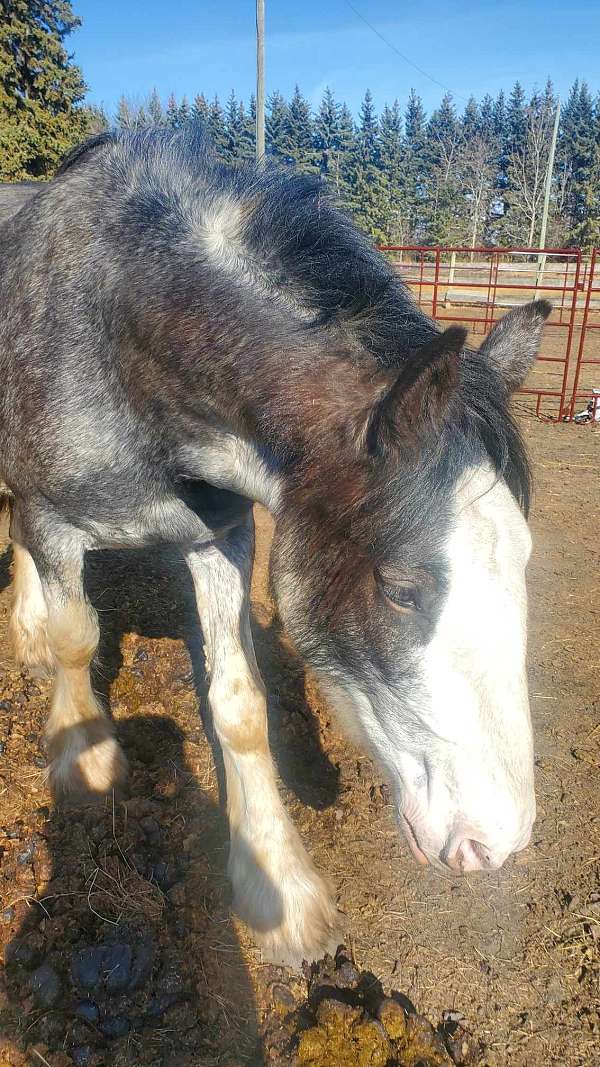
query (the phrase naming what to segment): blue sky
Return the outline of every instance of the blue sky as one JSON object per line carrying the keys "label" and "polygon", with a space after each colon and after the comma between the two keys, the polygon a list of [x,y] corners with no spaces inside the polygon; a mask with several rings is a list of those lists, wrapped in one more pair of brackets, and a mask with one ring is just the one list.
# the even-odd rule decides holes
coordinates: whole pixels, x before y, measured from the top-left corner
{"label": "blue sky", "polygon": [[[297,2],[267,0],[267,92],[277,88],[288,96],[297,81],[314,106],[328,84],[356,113],[366,86],[372,91],[378,108],[397,97],[403,106],[410,88],[415,87],[429,110],[439,102],[444,90],[435,81],[451,90],[459,107],[472,92],[477,97],[511,87],[518,78],[527,90],[542,86],[549,74],[563,98],[576,76],[586,79],[594,93],[600,90],[600,3],[596,0],[500,0],[412,0],[350,0],[355,8],[398,50],[425,72],[418,71],[389,48],[343,0],[304,0]],[[225,100],[232,88],[246,100],[253,89],[255,54],[255,0],[233,0],[206,3],[199,0],[73,0],[84,25],[67,41],[89,84],[89,100],[112,110],[121,93],[140,100],[155,87],[164,98],[171,91],[192,98],[197,91]]]}

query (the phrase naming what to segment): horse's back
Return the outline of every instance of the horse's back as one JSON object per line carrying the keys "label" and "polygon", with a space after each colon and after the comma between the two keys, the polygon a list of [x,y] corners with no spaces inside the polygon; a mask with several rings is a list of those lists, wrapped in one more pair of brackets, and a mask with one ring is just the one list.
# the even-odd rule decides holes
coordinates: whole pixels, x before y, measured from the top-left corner
{"label": "horse's back", "polygon": [[13,183],[0,183],[0,225],[17,213],[43,186],[39,182],[31,181],[21,181]]}

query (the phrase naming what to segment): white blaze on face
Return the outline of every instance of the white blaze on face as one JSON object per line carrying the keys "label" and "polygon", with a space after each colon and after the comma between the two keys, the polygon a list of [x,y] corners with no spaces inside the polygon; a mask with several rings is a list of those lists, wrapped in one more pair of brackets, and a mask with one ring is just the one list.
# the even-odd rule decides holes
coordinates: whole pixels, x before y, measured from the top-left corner
{"label": "white blaze on face", "polygon": [[456,489],[454,523],[447,546],[449,591],[432,639],[422,654],[423,681],[428,698],[422,711],[424,728],[436,738],[427,763],[427,799],[421,790],[406,789],[406,810],[421,849],[430,857],[455,858],[457,866],[499,865],[510,853],[526,845],[535,814],[532,741],[525,668],[526,640],[526,608],[525,569],[532,545],[527,525],[505,482],[496,479],[491,467],[468,471]]}

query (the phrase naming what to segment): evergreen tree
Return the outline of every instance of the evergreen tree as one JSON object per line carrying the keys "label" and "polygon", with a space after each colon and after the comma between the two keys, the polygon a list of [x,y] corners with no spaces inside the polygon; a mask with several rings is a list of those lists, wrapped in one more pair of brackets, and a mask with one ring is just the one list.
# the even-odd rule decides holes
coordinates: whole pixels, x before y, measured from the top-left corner
{"label": "evergreen tree", "polygon": [[425,140],[425,114],[422,102],[413,89],[410,90],[405,115],[405,139],[408,147],[416,151],[421,151]]}
{"label": "evergreen tree", "polygon": [[360,110],[360,121],[358,131],[358,149],[364,163],[377,165],[379,156],[378,133],[378,122],[371,92],[367,88]]}
{"label": "evergreen tree", "polygon": [[579,203],[581,210],[581,220],[574,228],[572,235],[575,244],[581,246],[590,252],[593,247],[600,248],[600,144],[596,144],[590,166],[586,177],[581,186],[579,196]]}
{"label": "evergreen tree", "polygon": [[450,93],[445,93],[439,108],[435,109],[432,113],[426,128],[426,135],[424,143],[424,156],[428,166],[433,168],[442,166],[447,169],[451,166],[454,149],[457,142],[463,134],[459,126],[453,101]]}
{"label": "evergreen tree", "polygon": [[177,123],[179,128],[183,128],[190,121],[191,115],[191,110],[186,96],[184,95],[179,106],[178,110]]}
{"label": "evergreen tree", "polygon": [[481,133],[481,122],[479,108],[473,96],[471,96],[468,101],[463,114],[461,122],[461,127],[464,140],[468,141]]}
{"label": "evergreen tree", "polygon": [[485,94],[482,100],[479,113],[480,128],[484,135],[490,139],[495,137],[495,103],[490,94]]}
{"label": "evergreen tree", "polygon": [[122,95],[118,102],[116,116],[116,122],[119,128],[124,129],[140,129],[152,124],[151,116],[145,106]]}
{"label": "evergreen tree", "polygon": [[426,138],[426,125],[425,114],[422,101],[411,88],[406,108],[404,125],[405,129],[405,209],[409,222],[410,240],[415,242],[425,237],[425,232],[423,205],[426,199],[427,171],[425,154]]}
{"label": "evergreen tree", "polygon": [[80,69],[74,64],[64,45],[65,38],[82,23],[73,12],[70,0],[0,0],[0,176],[5,180],[49,177],[65,152],[88,133],[90,116],[86,109],[80,106],[86,90]]}
{"label": "evergreen tree", "polygon": [[513,223],[510,218],[511,198],[511,180],[510,175],[511,161],[524,153],[527,131],[526,97],[523,88],[517,80],[512,90],[504,112],[503,132],[500,138],[499,161],[496,185],[499,192],[499,210],[500,226],[506,237],[511,231],[515,233],[518,228],[518,222]]}
{"label": "evergreen tree", "polygon": [[357,133],[352,170],[351,204],[355,222],[367,233],[383,243],[387,238],[387,228],[390,197],[388,177],[380,165],[378,122],[371,93],[367,90],[360,109],[360,122]]}
{"label": "evergreen tree", "polygon": [[239,105],[234,90],[232,90],[228,99],[225,111],[224,123],[225,125],[225,133],[224,142],[222,150],[223,159],[228,163],[232,163],[239,162],[240,158],[241,142],[241,134]]}
{"label": "evergreen tree", "polygon": [[501,90],[493,106],[493,134],[500,144],[503,146],[507,138],[507,107],[504,92]]}
{"label": "evergreen tree", "polygon": [[508,154],[521,150],[525,141],[527,124],[526,107],[526,99],[524,91],[518,80],[514,86],[509,99],[506,115],[505,136],[505,147]]}
{"label": "evergreen tree", "polygon": [[325,91],[316,117],[314,127],[316,152],[319,158],[319,164],[322,175],[339,184],[339,170],[337,158],[339,147],[340,121],[340,107],[336,102],[332,91],[327,87]]}
{"label": "evergreen tree", "polygon": [[148,114],[150,123],[155,126],[160,126],[164,124],[165,118],[161,101],[156,89],[153,89],[148,102]]}
{"label": "evergreen tree", "polygon": [[239,149],[238,153],[240,161],[247,163],[255,160],[256,156],[256,103],[253,94],[251,97],[248,111],[247,112],[243,102],[240,102],[238,111]]}
{"label": "evergreen tree", "polygon": [[314,173],[317,169],[317,163],[313,140],[313,123],[309,104],[302,94],[297,84],[286,113],[284,124],[285,154],[287,161],[302,171]]}
{"label": "evergreen tree", "polygon": [[166,123],[170,128],[174,129],[178,128],[179,122],[179,110],[174,92],[171,92],[168,98],[166,112]]}
{"label": "evergreen tree", "polygon": [[451,94],[446,93],[438,109],[433,111],[427,125],[423,157],[426,170],[426,191],[423,215],[428,241],[435,244],[448,244],[460,239],[460,220],[464,207],[464,199],[456,179],[457,159],[465,138],[463,124],[458,121]]}
{"label": "evergreen tree", "polygon": [[391,108],[386,104],[381,114],[379,133],[379,159],[381,169],[385,177],[387,198],[385,235],[386,243],[403,243],[407,236],[408,219],[406,214],[404,200],[404,152],[402,136],[403,124],[398,100],[395,100]]}
{"label": "evergreen tree", "polygon": [[277,159],[282,160],[286,157],[286,142],[287,104],[281,93],[275,91],[270,96],[267,102],[267,112],[265,122],[266,148],[268,153]]}
{"label": "evergreen tree", "polygon": [[587,84],[576,81],[573,86],[561,118],[560,145],[560,155],[567,165],[569,174],[565,202],[565,209],[570,231],[574,234],[584,232],[590,201],[590,187],[596,159],[596,119],[593,102]]}
{"label": "evergreen tree", "polygon": [[192,108],[192,119],[203,128],[207,126],[209,113],[209,106],[204,94],[197,94],[194,99],[194,102]]}
{"label": "evergreen tree", "polygon": [[340,109],[336,174],[336,189],[341,205],[347,209],[351,210],[351,189],[353,165],[355,154],[355,127],[351,112],[346,103],[343,103]]}
{"label": "evergreen tree", "polygon": [[126,97],[122,95],[118,101],[116,118],[117,124],[121,129],[129,129],[134,128],[136,124],[134,112],[129,102]]}
{"label": "evergreen tree", "polygon": [[397,98],[391,108],[386,104],[382,112],[379,130],[379,156],[381,165],[391,179],[398,182],[403,162],[403,144],[402,140],[403,122]]}
{"label": "evergreen tree", "polygon": [[215,150],[221,159],[226,151],[227,139],[227,132],[224,114],[217,95],[209,106],[207,129]]}
{"label": "evergreen tree", "polygon": [[543,102],[545,107],[550,111],[554,110],[556,108],[557,100],[553,84],[550,78],[548,78],[545,85],[543,95]]}

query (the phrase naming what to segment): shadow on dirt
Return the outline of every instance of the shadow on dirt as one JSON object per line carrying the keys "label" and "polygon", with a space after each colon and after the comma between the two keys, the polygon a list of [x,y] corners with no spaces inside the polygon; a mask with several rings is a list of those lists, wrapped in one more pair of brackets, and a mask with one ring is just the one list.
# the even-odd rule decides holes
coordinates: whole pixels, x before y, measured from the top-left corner
{"label": "shadow on dirt", "polygon": [[[65,1058],[64,1063],[93,1067],[108,1064],[188,1065],[220,1063],[234,1049],[237,1063],[259,1064],[263,1061],[252,982],[229,918],[229,889],[225,873],[228,835],[225,814],[198,786],[198,763],[189,757],[202,743],[202,724],[213,749],[220,787],[222,760],[208,719],[202,645],[191,582],[186,568],[174,552],[90,553],[86,569],[86,587],[100,618],[101,642],[94,685],[105,702],[117,703],[118,733],[131,767],[125,802],[37,809],[28,825],[16,825],[2,860],[4,877],[15,875],[15,900],[4,916],[6,983],[0,1014],[2,1036]],[[266,628],[254,626],[258,662],[270,696],[270,731],[282,781],[305,802],[321,809],[335,801],[339,775],[323,753],[304,694],[304,669],[280,641],[276,623]],[[127,633],[150,639],[183,641],[190,652],[192,668],[180,645],[148,647],[147,640],[128,644]],[[9,551],[0,556],[0,588],[9,584]]]}
{"label": "shadow on dirt", "polygon": [[3,878],[14,876],[15,896],[3,913],[6,971],[0,1016],[2,1037],[49,1056],[51,1063],[99,1067],[110,1064],[195,1067],[223,1062],[223,1055],[238,1049],[241,1063],[262,1064],[252,983],[228,915],[224,843],[227,831],[223,814],[203,793],[185,760],[183,733],[166,716],[139,716],[119,722],[119,735],[130,762],[130,777],[127,801],[37,808],[29,822],[7,827],[10,846],[2,856]]}

